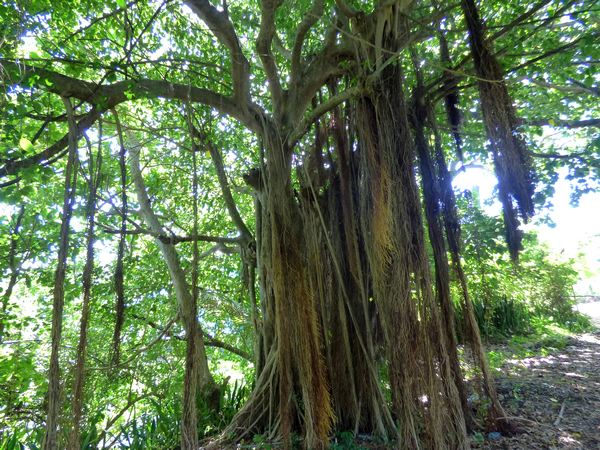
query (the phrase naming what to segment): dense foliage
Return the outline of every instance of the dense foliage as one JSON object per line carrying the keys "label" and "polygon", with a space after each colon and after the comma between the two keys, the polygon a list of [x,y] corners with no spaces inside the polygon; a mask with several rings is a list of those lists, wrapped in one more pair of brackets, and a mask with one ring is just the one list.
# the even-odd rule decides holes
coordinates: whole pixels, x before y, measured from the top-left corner
{"label": "dense foliage", "polygon": [[[573,260],[566,260],[558,255],[552,255],[546,245],[539,242],[534,232],[525,235],[525,247],[520,257],[520,264],[514,267],[505,251],[502,241],[502,224],[499,218],[490,217],[483,213],[470,192],[464,204],[463,216],[465,239],[467,243],[465,250],[466,270],[474,297],[474,304],[478,321],[483,335],[489,338],[498,338],[529,334],[535,331],[535,325],[540,322],[554,322],[574,331],[586,329],[590,324],[585,318],[573,312],[574,298],[574,286],[579,276],[575,269]],[[458,311],[460,323],[460,308]]]}
{"label": "dense foliage", "polygon": [[[470,304],[484,338],[528,332],[540,317],[576,329],[584,324],[572,311],[572,288],[577,278],[570,262],[554,262],[532,232],[522,238],[518,223],[548,206],[560,168],[566,168],[578,195],[597,189],[600,173],[598,3],[591,0],[491,1],[454,3],[431,1],[240,1],[218,4],[207,1],[3,1],[0,5],[0,377],[0,448],[93,448],[196,448],[198,439],[211,438],[219,445],[243,439],[263,446],[273,441],[315,447],[337,433],[350,449],[357,431],[404,446],[465,448],[467,429],[501,426],[491,407],[489,424],[471,422],[461,401],[461,373],[443,355],[456,353],[456,338],[477,353],[481,343],[469,317]],[[477,197],[454,194],[450,181],[456,171],[475,165],[495,166],[504,213],[498,218],[482,214]],[[414,359],[412,384],[397,363]],[[487,51],[477,53],[477,31],[482,23]],[[426,391],[434,407],[419,401]],[[447,288],[453,305],[443,299]]]}

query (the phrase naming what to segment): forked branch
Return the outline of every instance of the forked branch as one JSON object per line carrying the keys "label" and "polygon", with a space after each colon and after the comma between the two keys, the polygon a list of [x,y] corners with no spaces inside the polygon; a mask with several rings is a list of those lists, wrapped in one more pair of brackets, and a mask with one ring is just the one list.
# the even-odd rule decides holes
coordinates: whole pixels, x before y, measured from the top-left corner
{"label": "forked branch", "polygon": [[221,43],[227,47],[231,55],[232,65],[233,93],[235,103],[240,107],[247,109],[250,104],[249,77],[249,64],[242,50],[238,37],[226,11],[220,11],[207,0],[188,0],[187,3],[195,14],[202,19]]}
{"label": "forked branch", "polygon": [[261,3],[261,20],[260,29],[257,41],[256,48],[262,63],[269,85],[269,89],[273,100],[274,114],[279,114],[282,107],[283,97],[283,93],[279,78],[279,74],[271,48],[275,34],[275,14],[277,9],[281,4],[282,0],[263,0]]}

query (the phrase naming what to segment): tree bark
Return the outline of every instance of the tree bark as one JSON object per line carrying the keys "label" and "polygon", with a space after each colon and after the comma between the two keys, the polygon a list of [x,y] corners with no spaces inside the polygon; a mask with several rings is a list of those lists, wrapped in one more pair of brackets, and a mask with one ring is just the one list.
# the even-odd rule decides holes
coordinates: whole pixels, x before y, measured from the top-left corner
{"label": "tree bark", "polygon": [[[268,438],[284,437],[288,444],[290,431],[302,435],[304,448],[319,448],[326,445],[334,411],[336,430],[364,431],[395,442],[396,448],[468,448],[465,424],[457,383],[447,356],[447,335],[439,306],[434,300],[413,162],[415,155],[408,123],[399,64],[376,57],[399,51],[401,30],[386,34],[402,18],[401,6],[382,7],[378,24],[365,24],[366,33],[381,30],[382,36],[360,36],[374,44],[366,48],[369,69],[369,92],[357,101],[350,121],[346,125],[338,112],[332,113],[332,124],[323,127],[326,138],[333,137],[338,159],[325,161],[320,151],[328,147],[318,138],[320,124],[316,122],[316,144],[297,153],[305,159],[295,162],[298,184],[292,185],[292,144],[279,136],[288,136],[286,123],[269,123],[262,135],[266,150],[266,169],[259,174],[263,188],[258,194],[263,212],[259,248],[259,266],[262,270],[264,330],[273,327],[273,338],[253,394],[224,434],[234,433],[240,440],[252,433],[265,433]],[[388,410],[380,379],[382,367],[389,379],[392,408]],[[347,130],[358,138],[355,144],[345,143]]]}
{"label": "tree bark", "polygon": [[507,434],[513,433],[516,429],[514,424],[506,418],[506,414],[499,400],[496,390],[493,376],[491,372],[481,337],[472,302],[469,294],[466,276],[463,269],[460,254],[461,250],[460,233],[461,232],[456,209],[456,201],[451,181],[452,179],[448,169],[441,145],[440,137],[433,117],[431,123],[435,137],[435,157],[438,174],[437,178],[439,187],[443,221],[451,257],[453,269],[459,281],[467,337],[480,369],[483,377],[483,389],[490,402],[487,419],[489,429],[497,429]]}
{"label": "tree bark", "polygon": [[102,132],[100,127],[99,135],[98,154],[94,164],[91,152],[89,165],[90,173],[89,191],[86,209],[87,226],[86,247],[86,259],[82,277],[83,285],[83,297],[81,310],[80,329],[76,363],[74,371],[72,406],[72,429],[69,437],[68,450],[79,450],[81,446],[80,439],[80,431],[84,399],[85,379],[85,366],[88,338],[88,325],[89,321],[92,280],[94,265],[95,224],[97,193],[100,180],[102,157],[101,151],[102,139]]}
{"label": "tree bark", "polygon": [[114,275],[114,283],[116,299],[115,306],[115,323],[112,344],[112,364],[117,367],[120,357],[120,352],[121,334],[125,316],[125,298],[124,275],[124,257],[127,228],[127,210],[128,206],[126,184],[127,179],[126,164],[126,152],[122,128],[117,113],[113,110],[120,146],[119,155],[119,168],[121,184],[121,221],[117,254],[117,258]]}
{"label": "tree bark", "polygon": [[[503,215],[505,226],[506,239],[511,257],[516,261],[522,245],[522,232],[519,228],[518,212],[526,222],[534,213],[533,197],[535,186],[530,155],[528,154],[524,140],[517,130],[518,124],[516,113],[505,82],[502,68],[485,36],[483,24],[474,0],[460,0],[469,33],[469,42],[474,64],[478,78],[479,93],[486,132],[490,142],[490,149],[493,156],[496,175],[498,179],[499,198],[503,206]],[[517,207],[513,206],[516,201]]]}
{"label": "tree bark", "polygon": [[262,214],[259,247],[259,274],[262,287],[263,335],[261,340],[266,349],[265,363],[249,401],[236,416],[224,434],[236,433],[240,439],[250,433],[265,432],[272,438],[283,438],[286,447],[290,448],[292,431],[302,435],[305,448],[318,449],[327,447],[333,417],[316,298],[310,287],[310,269],[306,264],[306,237],[303,231],[303,218],[291,185],[291,149],[280,139],[276,124],[266,123],[263,136],[266,153],[266,170],[260,174],[259,193]]}
{"label": "tree bark", "polygon": [[[219,390],[210,372],[204,343],[201,337],[201,329],[198,323],[196,307],[177,253],[173,245],[156,240],[167,266],[175,290],[181,317],[186,333],[187,342],[186,351],[186,364],[184,386],[184,404],[182,422],[182,449],[189,450],[197,448],[197,438],[196,395],[197,390],[213,409],[218,402]],[[140,206],[140,213],[151,231],[158,234],[164,234],[163,228],[152,208],[148,197],[140,168],[140,146],[133,133],[129,132],[130,170]]]}
{"label": "tree bark", "polygon": [[[430,112],[424,96],[420,80],[414,93],[412,116],[415,144],[418,156],[425,214],[427,221],[428,234],[433,254],[435,270],[435,292],[437,301],[440,306],[446,335],[447,349],[453,378],[458,391],[467,428],[470,430],[473,426],[471,413],[467,403],[467,396],[458,354],[458,344],[455,327],[455,314],[450,291],[450,280],[449,265],[441,220],[440,205],[441,201],[437,174],[432,159],[430,146],[425,136],[425,123]],[[414,69],[418,71],[418,67],[416,64]],[[455,144],[460,147],[458,140]],[[453,129],[453,134],[457,132]]]}
{"label": "tree bark", "polygon": [[65,187],[58,254],[58,260],[54,280],[51,339],[51,352],[48,379],[48,399],[46,429],[42,447],[45,450],[56,450],[60,446],[58,432],[61,401],[61,394],[59,356],[62,331],[62,326],[64,303],[64,283],[67,266],[67,257],[69,241],[69,228],[74,206],[77,174],[76,160],[77,156],[77,134],[73,117],[73,110],[70,100],[63,97],[63,101],[65,105],[69,119],[69,154],[65,174]]}
{"label": "tree bark", "polygon": [[9,281],[6,289],[2,295],[2,302],[0,312],[0,343],[4,339],[4,335],[6,327],[7,314],[11,296],[14,289],[17,283],[20,271],[21,261],[18,265],[17,258],[18,242],[21,230],[22,222],[25,212],[25,207],[21,206],[17,215],[14,226],[11,232],[10,247],[9,246],[8,258],[10,273]]}

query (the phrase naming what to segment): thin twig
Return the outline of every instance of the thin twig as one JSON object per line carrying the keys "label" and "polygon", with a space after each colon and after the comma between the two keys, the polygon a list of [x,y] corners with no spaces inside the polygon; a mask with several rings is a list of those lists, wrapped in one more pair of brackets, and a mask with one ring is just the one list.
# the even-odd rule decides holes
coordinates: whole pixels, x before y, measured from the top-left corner
{"label": "thin twig", "polygon": [[559,414],[557,418],[554,422],[554,426],[558,426],[559,425],[561,420],[562,420],[568,396],[563,400],[559,413]]}

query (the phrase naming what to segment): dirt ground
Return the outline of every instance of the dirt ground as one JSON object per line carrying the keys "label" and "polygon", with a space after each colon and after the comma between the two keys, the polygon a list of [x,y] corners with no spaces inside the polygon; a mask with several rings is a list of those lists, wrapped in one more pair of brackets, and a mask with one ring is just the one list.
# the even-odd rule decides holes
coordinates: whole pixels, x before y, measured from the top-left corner
{"label": "dirt ground", "polygon": [[[547,355],[506,361],[496,375],[497,387],[507,414],[518,424],[522,432],[512,437],[493,435],[486,435],[484,443],[474,443],[473,447],[492,450],[503,449],[519,450],[540,449],[571,449],[600,450],[600,330],[593,333],[585,334],[571,338],[564,349],[549,352]],[[600,303],[582,305],[581,312],[591,315],[596,325],[600,327]]]}
{"label": "dirt ground", "polygon": [[[472,438],[472,448],[490,450],[600,450],[600,302],[579,305],[579,311],[590,316],[598,329],[594,332],[571,337],[561,350],[539,349],[544,355],[523,358],[507,359],[494,374],[499,395],[508,417],[519,427],[520,432],[513,436],[503,436],[498,433],[480,434]],[[367,437],[359,437],[358,443],[347,447],[339,445],[331,448],[390,449],[394,447],[376,445]],[[502,350],[499,346],[487,350]]]}

